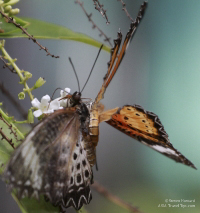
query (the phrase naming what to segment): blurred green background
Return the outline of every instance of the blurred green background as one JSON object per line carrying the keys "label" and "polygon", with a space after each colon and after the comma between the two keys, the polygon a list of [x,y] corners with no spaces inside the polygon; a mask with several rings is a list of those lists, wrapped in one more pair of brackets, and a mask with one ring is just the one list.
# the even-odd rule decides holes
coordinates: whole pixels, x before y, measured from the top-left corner
{"label": "blurred green background", "polygon": [[[148,2],[148,7],[144,18],[138,30],[116,75],[108,89],[102,102],[107,109],[128,104],[139,104],[149,111],[156,113],[162,122],[170,138],[171,143],[184,155],[194,163],[196,167],[200,168],[200,81],[200,1],[192,0],[153,0]],[[147,213],[200,213],[200,194],[199,171],[177,163],[141,144],[104,123],[100,127],[100,139],[97,151],[97,156],[99,171],[94,171],[94,179],[103,185],[115,195],[136,206],[142,211]],[[17,63],[20,68],[31,72],[34,76],[29,82],[30,86],[40,77],[44,77],[47,82],[43,87],[35,91],[34,95],[39,99],[46,94],[52,94],[56,87],[70,87],[73,91],[77,91],[77,82],[67,57],[71,57],[77,71],[82,87],[85,82],[96,56],[98,49],[92,46],[77,42],[67,41],[39,40],[52,53],[60,56],[60,60],[49,57],[28,39],[6,39],[6,49],[12,57],[18,59]],[[17,7],[21,9],[20,16],[31,17],[68,27],[74,31],[84,33],[98,40],[103,42],[103,38],[99,36],[99,32],[93,29],[80,7],[72,1],[61,0],[57,1],[49,0],[21,0]],[[129,28],[130,22],[122,10],[121,2],[114,0],[110,1],[100,0],[106,10],[111,25],[106,25],[106,21],[94,8],[92,1],[85,0],[84,5],[88,13],[93,13],[92,17],[96,24],[112,39],[116,38],[119,27],[124,36]],[[83,97],[95,98],[102,83],[102,79],[106,72],[110,55],[106,52],[102,51],[88,84],[83,93]],[[93,190],[93,201],[85,208],[90,212],[100,213],[104,212],[126,213],[127,211],[111,203]],[[2,213],[19,213],[18,208],[5,188],[5,184],[1,180],[0,187],[0,207]],[[1,80],[16,98],[22,87],[18,84],[19,78],[3,68],[0,73]],[[178,200],[195,200],[193,208],[183,208],[157,207],[161,204],[166,204],[165,199]],[[142,2],[141,0],[124,0],[132,17],[135,18]],[[17,119],[21,119],[19,114],[6,98],[0,93],[1,99],[11,115],[15,115]],[[21,102],[25,109],[30,108],[30,103],[28,99]],[[178,204],[170,202],[167,204]],[[73,209],[68,212],[75,212]],[[179,204],[189,204],[181,202]]]}

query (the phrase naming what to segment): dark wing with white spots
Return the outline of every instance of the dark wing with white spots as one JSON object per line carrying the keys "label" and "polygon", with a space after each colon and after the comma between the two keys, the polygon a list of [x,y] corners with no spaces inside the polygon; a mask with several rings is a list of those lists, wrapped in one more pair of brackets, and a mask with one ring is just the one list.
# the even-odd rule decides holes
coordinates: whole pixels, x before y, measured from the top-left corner
{"label": "dark wing with white spots", "polygon": [[36,126],[34,128],[29,134],[24,141],[15,151],[10,161],[7,166],[4,177],[11,189],[16,187],[19,199],[24,196],[40,198],[39,195],[44,194],[53,205],[59,205],[63,207],[67,207],[72,206],[76,209],[80,209],[83,204],[88,204],[92,198],[89,186],[92,181],[92,171],[86,156],[86,152],[84,148],[84,141],[85,139],[82,133],[81,125],[79,115],[74,108],[59,110],[49,116]]}
{"label": "dark wing with white spots", "polygon": [[193,163],[189,160],[177,150],[172,145],[164,128],[157,115],[151,112],[145,111],[141,106],[137,105],[130,106],[126,105],[120,109],[110,117],[112,118],[106,121],[107,123],[144,144],[159,152],[168,157],[176,161],[177,162],[182,163],[186,165],[196,169]]}

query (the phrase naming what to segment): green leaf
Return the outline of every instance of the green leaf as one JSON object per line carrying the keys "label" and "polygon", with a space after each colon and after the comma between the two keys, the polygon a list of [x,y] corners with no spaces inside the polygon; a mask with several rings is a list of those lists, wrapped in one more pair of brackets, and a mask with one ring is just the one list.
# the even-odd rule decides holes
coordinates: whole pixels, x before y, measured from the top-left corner
{"label": "green leaf", "polygon": [[[7,163],[10,158],[10,156],[13,151],[13,149],[9,143],[4,139],[2,140],[1,138],[0,143],[0,174],[2,174],[2,173],[5,168],[6,163]],[[12,139],[12,143],[13,141],[16,145],[16,140],[14,136],[12,135],[14,134],[10,134],[11,131],[10,130],[6,124],[1,120],[0,121],[0,127],[1,127],[4,134],[10,139]]]}
{"label": "green leaf", "polygon": [[[72,40],[81,42],[95,46],[99,48],[100,47],[102,43],[84,34],[75,32],[65,27],[58,25],[38,20],[30,18],[23,18],[23,20],[19,18],[15,17],[14,17],[17,23],[18,23],[24,28],[28,28],[27,32],[31,35],[35,35],[33,36],[37,39],[53,39]],[[22,31],[14,26],[13,24],[5,22],[5,19],[2,19],[2,23],[1,28],[4,29],[4,33],[0,33],[0,38],[13,38],[28,37],[24,34],[22,34]],[[106,46],[102,48],[106,51],[110,52],[110,47]]]}
{"label": "green leaf", "polygon": [[22,212],[23,213],[54,213],[58,213],[60,212],[58,207],[54,207],[50,202],[46,202],[44,198],[44,196],[40,196],[40,200],[39,201],[33,198],[24,198],[20,200],[19,200],[15,194],[16,193],[12,193],[12,196],[17,203],[19,207]]}
{"label": "green leaf", "polygon": [[[2,30],[3,28],[4,32],[5,33],[0,33],[0,38],[14,38],[11,35],[15,36],[13,35],[17,34],[15,35],[20,34],[22,34],[22,31],[11,23],[7,23],[5,19],[6,18],[1,18],[0,21],[3,23],[0,26]],[[24,28],[25,28],[29,25],[31,24],[27,22],[22,20],[22,19],[17,18],[16,16],[15,18],[16,22],[22,26]]]}
{"label": "green leaf", "polygon": [[[5,165],[8,161],[10,159],[10,155],[3,150],[1,146],[0,148],[0,174],[2,174],[5,167]],[[0,142],[3,143],[3,141]]]}

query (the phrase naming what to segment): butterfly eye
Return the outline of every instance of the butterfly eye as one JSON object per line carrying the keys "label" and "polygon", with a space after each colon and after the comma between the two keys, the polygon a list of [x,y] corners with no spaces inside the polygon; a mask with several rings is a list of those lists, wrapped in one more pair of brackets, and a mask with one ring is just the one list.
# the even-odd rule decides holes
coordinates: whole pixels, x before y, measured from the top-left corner
{"label": "butterfly eye", "polygon": [[75,92],[72,96],[75,102],[76,102],[80,101],[81,97],[81,93],[79,92]]}

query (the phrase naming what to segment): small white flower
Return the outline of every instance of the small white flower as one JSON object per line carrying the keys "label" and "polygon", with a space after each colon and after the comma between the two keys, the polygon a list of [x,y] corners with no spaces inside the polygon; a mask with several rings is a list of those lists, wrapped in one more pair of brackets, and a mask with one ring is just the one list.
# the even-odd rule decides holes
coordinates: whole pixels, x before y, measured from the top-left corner
{"label": "small white flower", "polygon": [[62,98],[69,94],[71,90],[70,88],[65,88],[65,89],[60,91],[61,98]]}
{"label": "small white flower", "polygon": [[60,107],[60,104],[58,100],[56,99],[50,102],[50,96],[48,95],[46,95],[42,97],[41,102],[39,102],[37,98],[34,98],[31,103],[32,103],[32,106],[38,108],[38,110],[34,111],[33,114],[35,117],[39,117],[40,116],[44,113],[47,114],[52,113],[55,111],[53,110],[61,109],[64,107]]}
{"label": "small white flower", "polygon": [[[61,107],[67,107],[68,103],[67,105],[68,99],[64,99],[63,98],[70,93],[71,89],[69,88],[65,88],[65,89],[60,91],[60,96],[62,97],[59,98],[58,99]],[[62,100],[60,100],[61,98],[62,99]]]}

